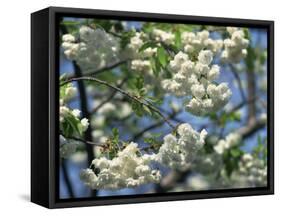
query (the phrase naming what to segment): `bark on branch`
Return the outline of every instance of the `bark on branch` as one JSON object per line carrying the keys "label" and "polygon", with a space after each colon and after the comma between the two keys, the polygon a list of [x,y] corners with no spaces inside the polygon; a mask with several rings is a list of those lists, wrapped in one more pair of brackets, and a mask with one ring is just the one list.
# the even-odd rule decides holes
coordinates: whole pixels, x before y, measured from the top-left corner
{"label": "bark on branch", "polygon": [[[151,110],[156,113],[162,118],[163,118],[168,125],[174,130],[176,128],[169,120],[164,114],[163,115],[159,109],[144,101],[140,98],[129,93],[122,89],[112,85],[105,81],[98,79],[94,77],[84,77],[80,76],[78,77],[69,79],[61,83],[60,86],[62,86],[70,82],[77,81],[81,81],[85,80],[89,81],[93,81],[106,86],[115,90],[121,93],[129,98],[134,101],[143,105],[147,107]],[[83,82],[78,82],[78,84],[81,83]]]}

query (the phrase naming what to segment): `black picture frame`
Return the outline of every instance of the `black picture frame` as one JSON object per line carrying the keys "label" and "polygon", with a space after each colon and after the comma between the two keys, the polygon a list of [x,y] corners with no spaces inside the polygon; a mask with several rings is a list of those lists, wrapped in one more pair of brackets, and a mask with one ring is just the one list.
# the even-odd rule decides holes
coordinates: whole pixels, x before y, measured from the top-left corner
{"label": "black picture frame", "polygon": [[[133,12],[69,8],[50,7],[31,14],[31,201],[48,208],[56,208],[86,206],[117,204],[152,202],[214,198],[274,194],[274,21],[240,19],[177,15]],[[268,62],[267,66],[268,70],[268,119],[267,123],[268,131],[268,186],[260,188],[212,190],[174,193],[135,195],[106,197],[66,199],[64,200],[58,198],[58,161],[59,163],[58,151],[56,148],[59,137],[58,132],[58,109],[59,97],[58,90],[59,86],[58,81],[59,40],[58,27],[58,21],[61,16],[84,17],[146,21],[176,23],[208,24],[219,25],[233,25],[241,27],[245,27],[266,28],[268,35]]]}

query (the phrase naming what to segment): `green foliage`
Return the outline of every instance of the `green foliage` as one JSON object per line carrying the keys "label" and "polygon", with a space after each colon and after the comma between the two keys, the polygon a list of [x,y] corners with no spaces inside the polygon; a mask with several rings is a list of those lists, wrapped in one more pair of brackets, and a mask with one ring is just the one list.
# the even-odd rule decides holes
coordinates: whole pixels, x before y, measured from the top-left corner
{"label": "green foliage", "polygon": [[112,131],[113,137],[112,138],[112,142],[114,145],[118,145],[119,143],[119,130],[117,128],[113,128]]}
{"label": "green foliage", "polygon": [[225,111],[220,114],[214,113],[207,114],[207,116],[209,116],[211,120],[218,123],[218,125],[222,127],[226,125],[227,123],[232,122],[240,122],[241,120],[241,114],[238,112],[225,112]]}
{"label": "green foliage", "polygon": [[176,33],[174,32],[179,31],[181,33],[185,31],[191,31],[196,28],[196,25],[192,25],[180,24],[172,25],[168,23],[159,23],[145,22],[147,23],[143,23],[143,25],[142,29],[144,32],[149,34],[150,33],[156,28],[159,29],[166,31]]}
{"label": "green foliage", "polygon": [[225,151],[223,155],[223,160],[226,172],[227,175],[230,176],[234,170],[238,169],[238,165],[240,160],[241,160],[241,156],[243,155],[243,151],[238,148],[240,147],[234,147],[228,151]]}
{"label": "green foliage", "polygon": [[150,58],[150,61],[153,72],[156,77],[158,77],[160,73],[161,69],[161,65],[158,59],[159,58],[152,58],[154,57]]}
{"label": "green foliage", "polygon": [[157,57],[159,62],[163,68],[165,68],[168,62],[168,59],[167,54],[164,48],[163,47],[159,47],[157,50]]}
{"label": "green foliage", "polygon": [[120,44],[122,49],[124,49],[130,41],[131,37],[133,37],[135,35],[135,31],[131,30],[133,31],[128,31],[122,32],[121,37],[121,39]]}
{"label": "green foliage", "polygon": [[149,41],[145,43],[139,48],[139,50],[137,51],[141,52],[148,48],[154,48],[158,47],[157,43],[153,41]]}
{"label": "green foliage", "polygon": [[131,104],[133,110],[138,117],[142,117],[145,113],[145,110],[143,105],[135,101],[132,101]]}
{"label": "green foliage", "polygon": [[79,21],[63,20],[62,22],[61,20],[60,27],[63,28],[69,33],[73,35],[76,35],[78,32],[79,27],[84,23],[79,22]]}
{"label": "green foliage", "polygon": [[262,139],[260,135],[260,133],[257,138],[257,144],[253,149],[253,154],[255,157],[262,158],[265,162],[267,159],[267,145],[265,141],[264,143]]}
{"label": "green foliage", "polygon": [[64,117],[64,121],[60,124],[60,129],[61,129],[64,136],[69,137],[77,135],[82,136],[83,132],[81,122],[80,124],[80,120],[70,113],[69,113]]}

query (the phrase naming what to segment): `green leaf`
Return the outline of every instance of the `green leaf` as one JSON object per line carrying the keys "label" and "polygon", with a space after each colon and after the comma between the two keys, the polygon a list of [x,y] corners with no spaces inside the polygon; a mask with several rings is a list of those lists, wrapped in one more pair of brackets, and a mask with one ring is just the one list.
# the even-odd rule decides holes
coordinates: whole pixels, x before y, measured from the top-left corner
{"label": "green leaf", "polygon": [[230,153],[231,155],[236,158],[241,156],[243,153],[240,149],[236,148],[232,149],[231,148]]}
{"label": "green leaf", "polygon": [[143,76],[139,76],[136,78],[135,85],[138,90],[139,90],[143,88],[144,86],[144,80]]}
{"label": "green leaf", "polygon": [[150,115],[154,114],[153,113],[148,106],[143,106],[144,111],[146,112]]}
{"label": "green leaf", "polygon": [[157,54],[158,60],[162,66],[162,67],[166,67],[167,63],[167,57],[165,49],[163,47],[159,47],[157,50]]}
{"label": "green leaf", "polygon": [[112,131],[113,136],[113,140],[114,144],[118,144],[119,142],[119,130],[117,128],[113,128]]}
{"label": "green leaf", "polygon": [[[75,132],[80,135],[82,135],[83,131],[82,132],[82,128],[80,124],[80,120],[75,117],[71,114],[70,114],[65,117],[65,121],[71,126],[73,133],[75,133]],[[72,135],[73,135],[73,134],[69,134]]]}
{"label": "green leaf", "polygon": [[265,64],[265,63],[267,59],[267,51],[263,51],[265,52],[261,52],[260,56],[259,60],[260,58],[260,63],[261,65]]}
{"label": "green leaf", "polygon": [[163,98],[158,98],[150,96],[147,96],[147,100],[152,103],[156,105],[162,105],[163,103]]}
{"label": "green leaf", "polygon": [[137,102],[133,102],[131,103],[133,111],[135,112],[137,116],[142,117],[144,113],[144,112],[143,108],[141,104]]}
{"label": "green leaf", "polygon": [[156,42],[149,41],[149,42],[144,43],[139,49],[138,51],[141,52],[150,47],[153,48],[158,47],[158,46]]}
{"label": "green leaf", "polygon": [[124,49],[130,41],[131,37],[133,37],[135,35],[135,31],[126,31],[128,32],[123,32],[121,36],[121,42],[120,40],[121,48]]}

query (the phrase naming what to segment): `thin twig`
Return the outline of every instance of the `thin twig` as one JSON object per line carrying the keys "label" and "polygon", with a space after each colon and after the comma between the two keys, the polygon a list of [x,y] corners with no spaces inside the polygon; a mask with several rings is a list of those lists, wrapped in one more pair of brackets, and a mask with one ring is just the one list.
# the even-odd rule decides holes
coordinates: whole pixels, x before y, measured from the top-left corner
{"label": "thin twig", "polygon": [[81,142],[85,144],[97,146],[101,146],[100,147],[104,146],[104,143],[98,143],[90,141],[85,140],[77,137],[67,137],[65,138],[69,139]]}
{"label": "thin twig", "polygon": [[[106,71],[111,70],[115,68],[128,62],[130,60],[128,59],[120,61],[119,61],[115,63],[108,66],[103,67],[96,70],[87,70],[83,71],[83,75],[86,76],[95,76]],[[77,78],[78,77],[74,74],[67,77],[69,79],[73,78]]]}
{"label": "thin twig", "polygon": [[97,79],[98,78],[92,77],[78,77],[76,78],[72,78],[65,81],[60,84],[60,86],[62,86],[70,82],[84,80],[93,81],[111,88],[117,91],[118,91],[129,98],[147,107],[156,113],[163,118],[168,125],[169,125],[174,131],[175,127],[161,112],[155,107],[148,103],[143,101],[139,98],[130,94],[122,89],[112,85],[105,81]]}

